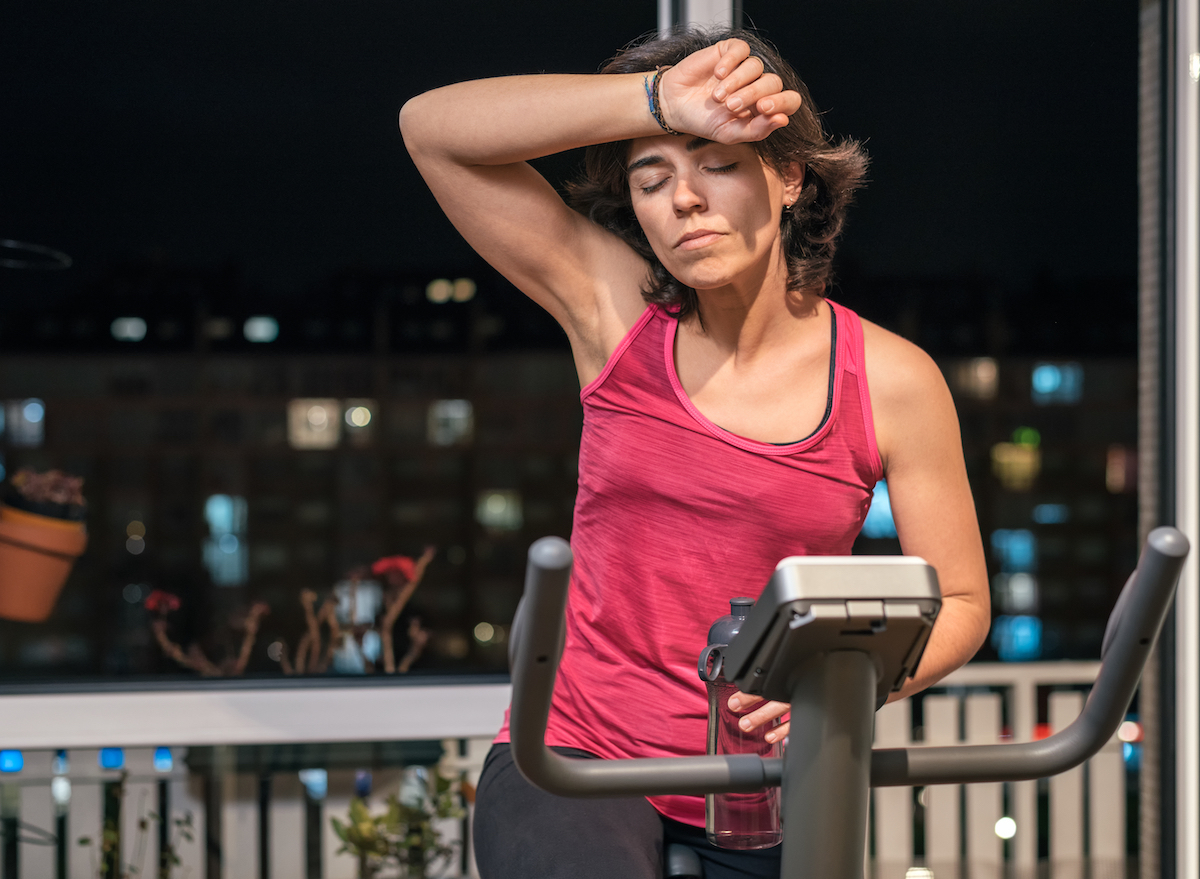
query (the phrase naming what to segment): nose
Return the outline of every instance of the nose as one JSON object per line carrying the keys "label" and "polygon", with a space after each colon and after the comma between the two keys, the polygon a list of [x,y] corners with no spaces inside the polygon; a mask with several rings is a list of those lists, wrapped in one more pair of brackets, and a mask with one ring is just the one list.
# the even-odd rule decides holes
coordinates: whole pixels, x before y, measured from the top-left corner
{"label": "nose", "polygon": [[692,175],[679,174],[676,179],[676,183],[673,195],[673,206],[676,212],[682,214],[697,210],[703,210],[706,204],[699,185]]}

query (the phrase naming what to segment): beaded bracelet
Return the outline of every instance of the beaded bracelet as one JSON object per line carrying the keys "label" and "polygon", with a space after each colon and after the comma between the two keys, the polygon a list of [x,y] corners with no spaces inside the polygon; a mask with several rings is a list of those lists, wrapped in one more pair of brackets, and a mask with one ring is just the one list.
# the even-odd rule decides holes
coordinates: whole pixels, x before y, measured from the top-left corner
{"label": "beaded bracelet", "polygon": [[663,130],[665,132],[672,135],[679,135],[682,133],[671,128],[666,122],[662,110],[660,98],[660,85],[662,75],[671,65],[664,66],[660,65],[656,69],[652,78],[644,75],[644,85],[651,115]]}

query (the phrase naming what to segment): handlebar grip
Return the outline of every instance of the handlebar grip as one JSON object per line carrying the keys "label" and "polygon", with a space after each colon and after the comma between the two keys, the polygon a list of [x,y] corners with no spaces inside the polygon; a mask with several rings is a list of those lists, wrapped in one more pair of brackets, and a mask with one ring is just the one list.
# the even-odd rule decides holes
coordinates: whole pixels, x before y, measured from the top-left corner
{"label": "handlebar grip", "polygon": [[707,792],[748,792],[779,784],[782,773],[782,760],[747,755],[617,760],[594,760],[564,757],[547,748],[544,740],[555,678],[565,638],[565,609],[573,557],[567,541],[548,536],[535,542],[529,551],[525,588],[511,632],[510,658],[512,662],[513,697],[509,723],[511,752],[518,769],[531,783],[554,794],[569,796],[624,796],[666,794],[703,794]]}
{"label": "handlebar grip", "polygon": [[1173,528],[1161,527],[1150,533],[1135,573],[1126,586],[1111,617],[1101,669],[1081,715],[1065,729],[1043,740],[1016,744],[874,750],[871,769],[871,786],[898,786],[1026,780],[1054,775],[1078,765],[1106,745],[1122,722],[1173,599],[1176,586],[1190,547],[1185,535]]}

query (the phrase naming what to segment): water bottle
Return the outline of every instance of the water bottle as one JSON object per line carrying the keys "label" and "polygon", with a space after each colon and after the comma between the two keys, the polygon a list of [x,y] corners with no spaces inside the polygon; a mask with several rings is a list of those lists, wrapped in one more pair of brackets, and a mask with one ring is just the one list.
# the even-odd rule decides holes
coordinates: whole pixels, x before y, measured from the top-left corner
{"label": "water bottle", "polygon": [[[739,690],[734,683],[726,680],[723,673],[723,650],[738,632],[754,602],[751,598],[739,597],[730,600],[730,614],[720,618],[710,628],[707,646],[699,659],[698,672],[707,685],[708,705],[707,754],[754,754],[765,758],[782,756],[782,742],[767,742],[765,734],[780,723],[776,720],[750,732],[743,732],[737,724],[743,714],[728,709],[729,697]],[[719,847],[730,849],[759,849],[778,845],[782,839],[781,810],[781,789],[776,785],[759,792],[706,795],[706,834],[709,841]]]}

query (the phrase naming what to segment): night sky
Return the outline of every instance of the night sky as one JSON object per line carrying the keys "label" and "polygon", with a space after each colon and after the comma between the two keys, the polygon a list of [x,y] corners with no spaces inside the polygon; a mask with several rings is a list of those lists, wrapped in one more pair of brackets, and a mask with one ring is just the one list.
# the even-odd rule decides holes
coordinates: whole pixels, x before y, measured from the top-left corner
{"label": "night sky", "polygon": [[[439,84],[480,76],[536,72],[593,72],[617,47],[655,26],[654,0],[617,0],[603,3],[353,0],[346,2],[230,0],[0,2],[0,236],[58,247],[76,258],[75,268],[52,276],[0,269],[0,294],[8,311],[48,302],[122,262],[147,262],[204,269],[226,266],[271,296],[297,296],[339,270],[438,272],[470,268],[475,258],[440,214],[408,160],[396,127],[396,113],[407,97]],[[744,1],[746,15],[801,71],[834,133],[865,139],[873,161],[870,183],[851,214],[841,262],[848,276],[945,277],[969,272],[1018,289],[1035,277],[1133,279],[1136,269],[1137,3],[1028,0],[858,0]],[[575,156],[542,163],[556,182],[571,174]]]}

